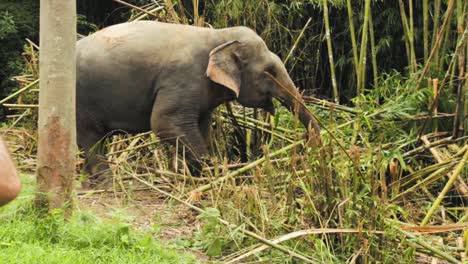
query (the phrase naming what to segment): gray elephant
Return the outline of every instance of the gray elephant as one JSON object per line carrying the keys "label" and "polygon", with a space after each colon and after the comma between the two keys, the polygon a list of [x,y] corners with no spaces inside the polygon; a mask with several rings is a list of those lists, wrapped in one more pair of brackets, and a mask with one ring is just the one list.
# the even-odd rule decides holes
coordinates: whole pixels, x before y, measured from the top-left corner
{"label": "gray elephant", "polygon": [[[123,131],[135,133],[153,130],[163,141],[176,145],[177,138],[190,150],[186,154],[187,161],[197,168],[200,159],[208,154],[207,142],[209,138],[210,116],[213,110],[222,103],[234,100],[247,107],[261,108],[272,113],[274,109],[272,98],[276,98],[291,111],[296,111],[294,97],[301,98],[280,58],[271,52],[261,38],[253,31],[245,27],[214,29],[147,21],[141,21],[113,25],[77,41],[77,129],[78,145],[83,148],[86,154],[86,164],[85,169],[88,173],[95,174],[105,169],[98,156],[106,153],[91,148],[100,140],[114,131]],[[319,129],[312,115],[300,105],[297,109],[299,118],[306,127],[312,126],[317,134]],[[269,73],[287,87],[288,92],[276,85],[265,72]]]}

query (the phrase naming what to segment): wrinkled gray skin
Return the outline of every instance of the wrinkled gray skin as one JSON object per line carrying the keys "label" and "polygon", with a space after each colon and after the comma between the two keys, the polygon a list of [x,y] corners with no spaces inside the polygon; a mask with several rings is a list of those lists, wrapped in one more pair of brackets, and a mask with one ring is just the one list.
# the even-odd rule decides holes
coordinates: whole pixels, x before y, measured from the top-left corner
{"label": "wrinkled gray skin", "polygon": [[[276,98],[293,112],[295,102],[289,94],[275,84],[264,72],[269,72],[288,88],[296,97],[300,97],[284,66],[278,56],[269,51],[263,40],[253,31],[244,27],[213,29],[148,21],[140,21],[111,26],[82,39],[77,44],[77,127],[78,143],[85,151],[87,159],[85,168],[88,173],[95,174],[106,168],[96,157],[105,153],[90,149],[100,140],[114,131],[123,131],[134,133],[152,130],[163,140],[175,146],[177,137],[191,150],[185,156],[193,166],[198,167],[198,160],[208,154],[207,144],[209,136],[211,112],[219,105],[228,101],[235,100],[247,107],[262,108],[270,112],[274,111],[272,98]],[[307,127],[314,118],[306,111],[299,106],[298,115],[302,123]]]}

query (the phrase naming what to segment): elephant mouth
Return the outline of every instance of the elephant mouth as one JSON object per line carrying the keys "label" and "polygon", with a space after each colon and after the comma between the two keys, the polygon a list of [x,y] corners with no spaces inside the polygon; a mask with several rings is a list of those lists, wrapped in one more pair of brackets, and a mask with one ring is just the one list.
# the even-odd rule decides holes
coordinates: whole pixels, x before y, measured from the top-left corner
{"label": "elephant mouth", "polygon": [[273,103],[272,98],[267,98],[265,102],[265,105],[262,107],[264,110],[272,115],[276,114],[275,113],[275,108]]}

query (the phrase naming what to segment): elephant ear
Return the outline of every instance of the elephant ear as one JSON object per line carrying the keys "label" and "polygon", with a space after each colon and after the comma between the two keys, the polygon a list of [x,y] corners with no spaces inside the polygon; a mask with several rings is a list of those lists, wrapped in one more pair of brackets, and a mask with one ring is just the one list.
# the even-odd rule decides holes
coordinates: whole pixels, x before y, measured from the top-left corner
{"label": "elephant ear", "polygon": [[209,55],[209,61],[206,73],[208,77],[213,81],[226,87],[233,91],[238,98],[240,90],[241,78],[240,61],[237,54],[236,55],[236,50],[241,43],[238,41],[230,41],[219,46],[212,50]]}

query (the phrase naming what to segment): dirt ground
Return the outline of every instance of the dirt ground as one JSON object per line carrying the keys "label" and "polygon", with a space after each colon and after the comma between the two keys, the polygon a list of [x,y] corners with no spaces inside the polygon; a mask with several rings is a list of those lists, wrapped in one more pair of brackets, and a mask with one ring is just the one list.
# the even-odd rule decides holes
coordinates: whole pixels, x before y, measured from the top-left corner
{"label": "dirt ground", "polygon": [[[90,211],[103,218],[110,218],[117,212],[128,218],[131,223],[138,229],[143,231],[148,230],[155,231],[155,239],[159,240],[162,244],[169,243],[175,244],[179,241],[192,241],[201,224],[196,218],[196,213],[185,206],[177,203],[168,199],[162,195],[150,190],[132,191],[126,194],[122,192],[115,192],[111,190],[101,191],[97,191],[82,189],[78,191],[77,206],[79,210],[83,210]],[[194,254],[202,261],[207,260],[207,257],[201,251],[195,250],[189,250]]]}

